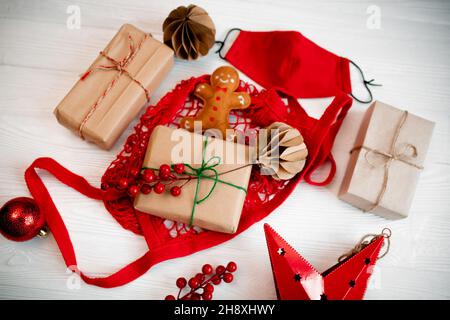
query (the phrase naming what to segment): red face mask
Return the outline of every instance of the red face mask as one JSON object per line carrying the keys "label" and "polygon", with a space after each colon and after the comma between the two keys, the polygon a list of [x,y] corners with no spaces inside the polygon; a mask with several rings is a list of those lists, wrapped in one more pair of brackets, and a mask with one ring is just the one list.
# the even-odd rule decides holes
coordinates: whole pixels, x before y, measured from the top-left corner
{"label": "red face mask", "polygon": [[[351,85],[349,64],[354,62],[336,55],[322,48],[296,31],[281,31],[259,32],[244,31],[236,28],[229,31],[224,41],[218,41],[221,45],[218,51],[219,55],[259,84],[266,88],[272,88],[286,95],[296,98],[317,98],[335,96],[343,92],[351,95],[352,89]],[[232,31],[239,31],[238,35],[224,57],[220,52]],[[355,65],[361,73],[370,97],[368,101],[355,100],[366,103],[370,102],[373,98],[367,85],[374,85],[371,80],[366,82],[360,68]]]}

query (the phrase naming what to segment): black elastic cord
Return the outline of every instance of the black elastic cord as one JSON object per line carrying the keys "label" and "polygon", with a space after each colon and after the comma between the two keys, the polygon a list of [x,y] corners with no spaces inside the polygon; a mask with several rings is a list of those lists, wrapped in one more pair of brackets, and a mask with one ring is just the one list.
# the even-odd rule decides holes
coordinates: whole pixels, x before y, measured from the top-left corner
{"label": "black elastic cord", "polygon": [[231,28],[227,33],[223,41],[215,41],[215,44],[220,44],[220,45],[218,49],[215,53],[218,53],[219,57],[225,60],[225,58],[226,57],[222,56],[221,51],[224,46],[227,39],[231,32],[236,31],[242,31],[242,29],[238,28]]}
{"label": "black elastic cord", "polygon": [[366,80],[366,79],[362,70],[358,65],[351,60],[349,60],[350,63],[356,67],[359,71],[363,80],[363,84],[368,92],[370,97],[369,100],[365,101],[361,100],[357,98],[351,93],[349,94],[353,97],[352,98],[361,103],[369,103],[373,101],[373,96],[369,86],[383,86],[380,84],[375,84],[372,82],[376,79]]}

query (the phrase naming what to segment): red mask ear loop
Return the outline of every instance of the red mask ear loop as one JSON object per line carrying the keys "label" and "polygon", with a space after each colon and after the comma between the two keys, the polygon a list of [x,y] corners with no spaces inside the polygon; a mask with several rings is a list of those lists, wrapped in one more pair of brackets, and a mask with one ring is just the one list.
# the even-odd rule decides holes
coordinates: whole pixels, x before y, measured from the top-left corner
{"label": "red mask ear loop", "polygon": [[[314,165],[304,174],[304,180],[311,185],[320,186],[324,186],[330,183],[334,177],[336,172],[336,164],[331,152],[337,132],[338,132],[345,117],[353,102],[351,98],[344,94],[335,97],[335,98],[319,120],[318,124],[314,133],[317,138],[321,137],[320,145],[320,149],[316,159],[314,159]],[[331,167],[327,177],[322,181],[313,181],[311,177],[314,172],[326,162],[330,162]]]}
{"label": "red mask ear loop", "polygon": [[322,181],[316,182],[318,181],[313,181],[311,177],[314,171],[315,170],[309,171],[305,174],[304,179],[308,184],[316,186],[325,186],[329,184],[333,179],[335,175],[336,171],[336,163],[332,154],[330,153],[326,159],[324,163],[328,161],[329,162],[330,162],[331,167],[327,177]]}
{"label": "red mask ear loop", "polygon": [[369,86],[383,86],[380,84],[376,84],[372,82],[376,79],[366,80],[364,74],[362,70],[356,63],[349,59],[348,60],[351,64],[357,68],[360,73],[363,80],[363,84],[367,91],[369,95],[369,99],[365,101],[357,98],[351,93],[350,94],[353,99],[361,103],[371,103],[373,100],[373,96]]}
{"label": "red mask ear loop", "polygon": [[219,57],[224,60],[226,60],[224,56],[221,54],[221,50],[222,50],[230,34],[234,31],[242,31],[242,29],[238,28],[233,28],[229,30],[225,36],[224,40],[222,41],[215,41],[215,44],[219,44],[219,47],[217,51],[214,52],[217,53],[218,53]]}

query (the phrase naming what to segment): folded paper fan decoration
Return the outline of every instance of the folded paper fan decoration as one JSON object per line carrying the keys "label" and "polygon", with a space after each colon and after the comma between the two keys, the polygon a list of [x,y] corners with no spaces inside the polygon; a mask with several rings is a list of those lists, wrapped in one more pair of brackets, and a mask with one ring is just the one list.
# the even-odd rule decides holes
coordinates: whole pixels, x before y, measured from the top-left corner
{"label": "folded paper fan decoration", "polygon": [[292,178],[304,168],[308,151],[303,138],[298,129],[292,127],[282,122],[275,122],[266,128],[268,131],[266,144],[260,147],[258,162],[264,173],[270,175],[277,180],[287,180]]}
{"label": "folded paper fan decoration", "polygon": [[215,26],[212,20],[206,11],[200,7],[193,5],[186,6],[180,6],[172,11],[163,23],[163,33],[164,43],[173,49],[176,55],[181,59],[194,60],[201,56],[206,55],[215,42]]}
{"label": "folded paper fan decoration", "polygon": [[[379,257],[380,250],[386,238],[389,246],[390,229],[384,229],[380,235],[367,235],[361,241],[350,253],[342,256],[339,263],[321,274],[266,223],[264,226],[266,238],[278,299],[283,300],[363,300],[367,285],[377,259],[385,255],[386,253]],[[372,240],[367,240],[368,236]]]}

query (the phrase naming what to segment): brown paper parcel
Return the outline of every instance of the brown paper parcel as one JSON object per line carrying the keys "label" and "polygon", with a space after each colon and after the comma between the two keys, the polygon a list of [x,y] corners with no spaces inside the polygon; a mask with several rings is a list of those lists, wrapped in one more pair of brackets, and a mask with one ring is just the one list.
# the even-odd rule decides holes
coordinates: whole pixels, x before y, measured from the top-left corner
{"label": "brown paper parcel", "polygon": [[431,139],[434,123],[402,110],[393,107],[376,100],[368,109],[363,119],[341,188],[339,198],[365,211],[370,211],[386,218],[394,219],[407,217]]}
{"label": "brown paper parcel", "polygon": [[[202,159],[202,151],[205,137],[199,134],[189,132],[183,129],[175,129],[164,126],[157,126],[150,137],[143,167],[158,168],[161,164],[188,163],[195,168],[200,168]],[[218,182],[215,188],[207,199],[195,207],[193,225],[209,230],[227,233],[234,233],[237,229],[246,194],[244,190]],[[240,187],[247,189],[252,167],[253,149],[244,145],[209,137],[204,156],[205,162],[217,155],[221,160],[219,165],[215,167],[219,175],[219,179]],[[197,179],[193,179],[183,186],[181,196],[173,197],[168,190],[161,194],[151,193],[147,195],[141,193],[135,198],[134,207],[139,211],[176,221],[189,224],[191,217],[194,202]],[[201,179],[197,199],[201,199],[207,195],[215,182],[207,179]],[[182,141],[189,142],[183,152],[179,152]],[[172,152],[177,155],[182,155],[182,161],[173,157]],[[181,185],[186,180],[167,186]],[[204,175],[211,175],[211,172],[205,171]]]}
{"label": "brown paper parcel", "polygon": [[147,101],[146,93],[151,94],[159,85],[173,66],[173,51],[168,47],[130,24],[124,24],[102,52],[117,62],[123,61],[133,51],[130,46],[134,46],[135,53],[124,66],[118,64],[101,54],[97,58],[87,71],[84,78],[77,81],[70,91],[55,109],[54,113],[58,121],[81,136],[105,149],[111,148],[115,142]]}

